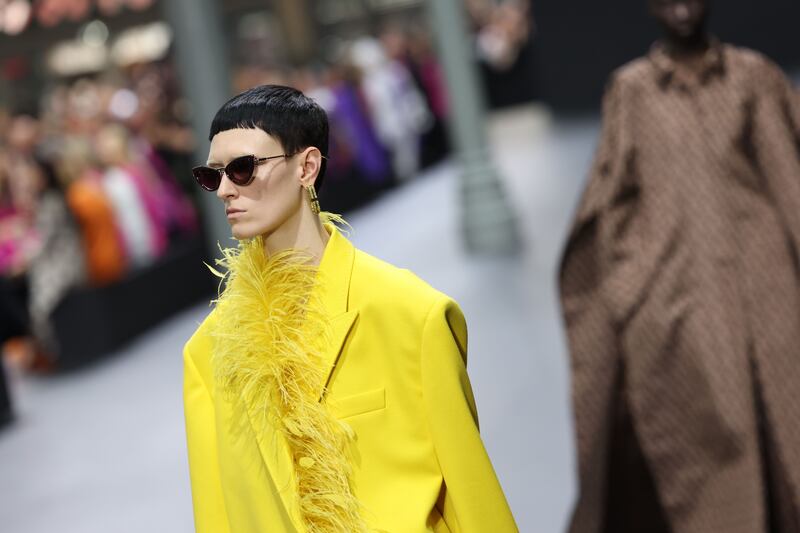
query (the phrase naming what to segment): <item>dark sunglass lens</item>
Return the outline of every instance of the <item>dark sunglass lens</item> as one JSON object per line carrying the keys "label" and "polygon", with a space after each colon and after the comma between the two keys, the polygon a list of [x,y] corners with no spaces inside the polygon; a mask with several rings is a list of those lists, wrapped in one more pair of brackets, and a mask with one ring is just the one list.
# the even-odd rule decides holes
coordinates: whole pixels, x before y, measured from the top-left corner
{"label": "dark sunglass lens", "polygon": [[217,170],[207,167],[197,167],[193,169],[193,174],[196,180],[203,189],[210,191],[217,190],[220,184],[220,175]]}
{"label": "dark sunglass lens", "polygon": [[249,184],[253,176],[255,165],[254,157],[250,156],[244,156],[232,160],[226,167],[226,173],[231,181],[238,185],[245,185]]}

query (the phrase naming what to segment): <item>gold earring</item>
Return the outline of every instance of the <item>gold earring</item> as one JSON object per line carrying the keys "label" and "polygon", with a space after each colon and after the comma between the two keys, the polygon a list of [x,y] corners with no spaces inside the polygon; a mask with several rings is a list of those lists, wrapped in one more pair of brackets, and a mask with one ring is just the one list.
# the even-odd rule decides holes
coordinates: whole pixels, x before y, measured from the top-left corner
{"label": "gold earring", "polygon": [[319,200],[315,189],[313,185],[309,186],[305,186],[306,191],[307,191],[312,211],[316,216],[321,212]]}

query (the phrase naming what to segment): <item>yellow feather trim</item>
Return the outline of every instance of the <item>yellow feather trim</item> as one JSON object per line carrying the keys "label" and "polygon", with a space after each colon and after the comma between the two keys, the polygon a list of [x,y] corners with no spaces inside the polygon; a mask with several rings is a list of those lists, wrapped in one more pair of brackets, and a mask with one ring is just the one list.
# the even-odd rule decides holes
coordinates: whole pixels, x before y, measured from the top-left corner
{"label": "yellow feather trim", "polygon": [[[333,417],[326,405],[318,400],[325,376],[321,357],[329,341],[329,321],[313,289],[319,281],[317,268],[309,264],[309,256],[296,251],[287,251],[267,256],[261,237],[239,243],[239,247],[222,250],[224,258],[216,262],[225,272],[211,271],[222,277],[225,287],[217,301],[216,321],[212,334],[215,341],[213,360],[215,379],[225,393],[252,406],[285,436],[294,464],[298,508],[306,530],[311,533],[369,532],[360,512],[360,505],[352,490],[349,446],[354,436],[349,426]],[[322,213],[322,222],[343,223],[340,216]]]}

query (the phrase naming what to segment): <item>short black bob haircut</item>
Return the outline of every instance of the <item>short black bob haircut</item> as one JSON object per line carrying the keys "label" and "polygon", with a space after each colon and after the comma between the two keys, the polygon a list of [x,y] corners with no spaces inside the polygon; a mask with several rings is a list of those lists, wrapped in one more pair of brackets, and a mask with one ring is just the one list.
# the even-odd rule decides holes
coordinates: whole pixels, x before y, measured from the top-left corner
{"label": "short black bob haircut", "polygon": [[[224,131],[240,128],[260,129],[279,140],[286,154],[293,155],[309,147],[316,147],[324,155],[314,187],[318,192],[321,188],[327,164],[329,128],[328,119],[324,110],[313,100],[294,88],[277,85],[260,85],[247,90],[227,101],[215,115],[210,128],[209,141],[217,134]],[[253,154],[262,157],[277,154]]]}

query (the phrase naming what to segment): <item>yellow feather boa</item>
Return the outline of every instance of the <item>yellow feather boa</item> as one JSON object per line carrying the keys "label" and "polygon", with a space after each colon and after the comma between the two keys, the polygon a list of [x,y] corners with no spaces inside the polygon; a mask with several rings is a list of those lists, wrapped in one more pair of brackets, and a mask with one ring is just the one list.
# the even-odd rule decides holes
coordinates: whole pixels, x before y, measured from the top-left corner
{"label": "yellow feather boa", "polygon": [[[303,524],[309,533],[368,532],[360,511],[360,505],[352,490],[349,446],[354,436],[350,427],[332,416],[327,406],[319,398],[325,376],[320,357],[329,340],[329,322],[313,289],[318,280],[318,268],[309,264],[309,257],[297,251],[287,251],[267,256],[261,237],[238,243],[239,247],[222,250],[224,258],[216,261],[226,272],[213,271],[226,284],[217,301],[216,322],[212,335],[215,341],[213,360],[215,379],[225,393],[250,405],[285,436],[292,456],[295,475],[297,500]],[[322,221],[342,221],[338,216],[322,213]]]}

